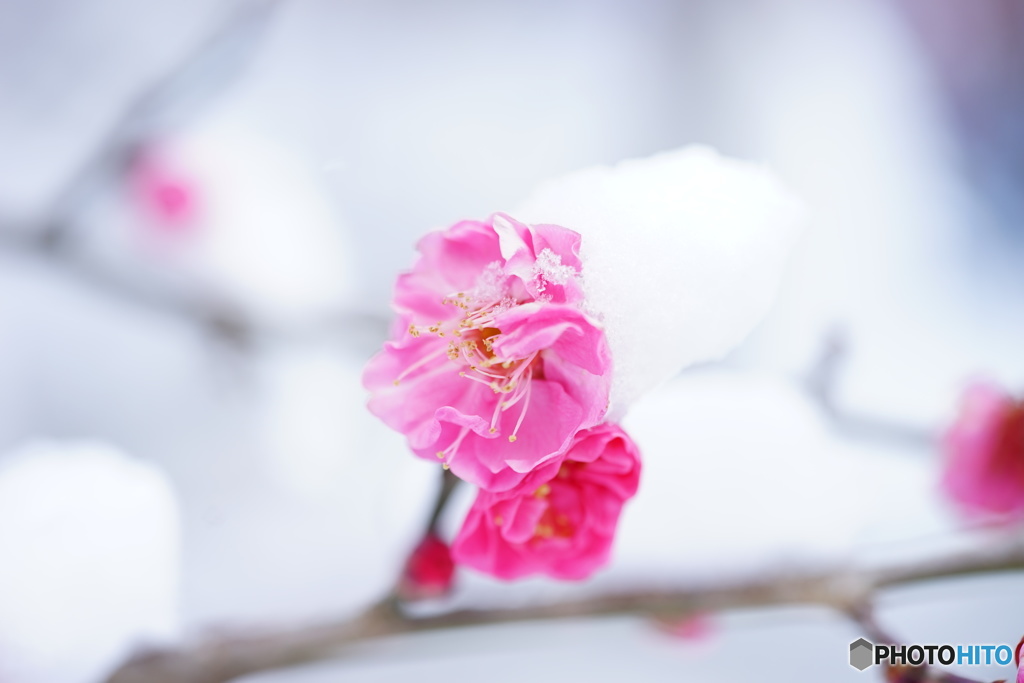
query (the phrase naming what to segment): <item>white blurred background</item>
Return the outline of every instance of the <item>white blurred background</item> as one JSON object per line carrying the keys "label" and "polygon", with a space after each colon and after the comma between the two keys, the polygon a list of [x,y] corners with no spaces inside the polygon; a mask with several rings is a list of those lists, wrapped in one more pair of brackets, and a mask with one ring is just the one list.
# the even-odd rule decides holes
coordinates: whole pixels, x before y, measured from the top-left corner
{"label": "white blurred background", "polygon": [[[880,556],[904,556],[964,542],[955,516],[935,490],[940,454],[911,440],[873,438],[836,428],[804,381],[828,348],[842,348],[833,388],[841,410],[937,434],[951,417],[964,382],[983,375],[1019,392],[1024,381],[1024,6],[1015,0],[802,0],[471,3],[467,1],[129,2],[125,0],[0,0],[0,681],[95,682],[140,643],[169,642],[212,626],[287,623],[342,616],[374,601],[389,586],[425,522],[438,474],[365,411],[360,368],[383,338],[393,277],[411,263],[415,238],[429,229],[516,206],[539,181],[578,168],[699,142],[773,167],[811,208],[812,221],[771,317],[726,362],[689,371],[636,406],[625,422],[644,450],[646,480],[625,514],[613,565],[585,587],[533,581],[509,587],[464,574],[459,602],[518,601],[625,584],[651,585]],[[824,612],[796,608],[724,615],[702,643],[678,641],[630,619],[492,628],[389,640],[325,664],[250,677],[249,682],[517,680],[525,673],[542,680],[748,681],[752,678],[786,681],[857,680],[845,657],[856,628]],[[881,621],[909,642],[1015,642],[1024,630],[1024,576],[944,584],[883,595]],[[807,659],[795,663],[776,645],[781,639],[808,643]],[[1010,678],[997,667],[971,675]]]}

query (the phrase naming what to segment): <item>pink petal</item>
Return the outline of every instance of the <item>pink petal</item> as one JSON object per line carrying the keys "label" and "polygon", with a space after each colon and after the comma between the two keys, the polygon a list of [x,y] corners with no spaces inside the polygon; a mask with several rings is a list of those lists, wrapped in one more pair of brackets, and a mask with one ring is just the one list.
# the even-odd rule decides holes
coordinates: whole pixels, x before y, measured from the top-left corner
{"label": "pink petal", "polygon": [[576,365],[595,375],[602,375],[611,369],[611,359],[602,330],[581,311],[573,306],[533,303],[515,307],[497,317],[496,322],[503,333],[494,345],[496,355],[505,358],[522,358],[535,351],[548,350],[566,362]]}
{"label": "pink petal", "polygon": [[[635,492],[640,466],[635,446],[618,426],[607,424],[577,435],[565,455],[533,471],[515,488],[502,492],[481,491],[454,542],[452,551],[458,562],[503,579],[512,579],[539,573],[555,578],[573,580],[585,578],[605,564],[610,556],[616,526],[624,501]],[[601,467],[605,454],[618,462],[609,467]],[[632,466],[622,466],[628,458]]]}
{"label": "pink petal", "polygon": [[533,379],[529,406],[514,442],[508,440],[519,417],[522,401],[502,415],[495,433],[489,433],[489,423],[481,423],[455,411],[446,411],[438,416],[441,420],[472,427],[475,432],[466,437],[450,464],[452,472],[472,483],[492,491],[506,490],[522,481],[523,475],[544,462],[561,455],[568,446],[580,424],[583,411],[558,383]]}

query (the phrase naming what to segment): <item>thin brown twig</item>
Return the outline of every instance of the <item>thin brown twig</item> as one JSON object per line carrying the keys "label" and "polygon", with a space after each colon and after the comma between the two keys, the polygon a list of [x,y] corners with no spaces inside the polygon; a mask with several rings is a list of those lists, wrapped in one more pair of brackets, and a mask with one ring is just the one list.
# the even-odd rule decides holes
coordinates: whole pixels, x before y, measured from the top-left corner
{"label": "thin brown twig", "polygon": [[442,483],[432,511],[427,524],[427,533],[432,533],[437,534],[441,518],[453,493],[462,481],[448,469],[442,469]]}
{"label": "thin brown twig", "polygon": [[865,607],[878,591],[904,585],[992,572],[1024,570],[1024,537],[1017,537],[1002,546],[981,548],[878,568],[840,568],[833,571],[803,574],[782,573],[717,585],[676,590],[627,591],[553,603],[502,609],[469,609],[422,617],[409,615],[398,602],[387,598],[354,618],[326,624],[246,635],[216,636],[173,650],[154,651],[132,658],[110,676],[106,683],[222,683],[246,674],[339,656],[347,646],[363,641],[406,633],[516,622],[627,615],[654,618],[676,618],[690,614],[745,608],[798,604],[827,606],[855,619],[869,630],[865,633],[881,640],[885,638]]}

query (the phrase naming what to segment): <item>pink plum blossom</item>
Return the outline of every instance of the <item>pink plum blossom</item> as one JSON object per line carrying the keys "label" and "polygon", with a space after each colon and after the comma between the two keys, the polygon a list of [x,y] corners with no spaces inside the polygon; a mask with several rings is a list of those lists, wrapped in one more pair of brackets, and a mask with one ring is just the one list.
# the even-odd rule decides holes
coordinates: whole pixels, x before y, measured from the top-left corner
{"label": "pink plum blossom", "polygon": [[369,409],[391,427],[404,434],[415,455],[445,464],[458,476],[491,492],[513,489],[538,466],[559,460],[579,430],[599,425],[607,409],[611,378],[611,358],[601,325],[582,309],[580,235],[555,225],[528,226],[500,213],[485,222],[463,221],[446,230],[427,234],[418,244],[420,256],[411,271],[398,278],[393,304],[398,316],[391,338],[367,366],[362,380],[371,393]]}
{"label": "pink plum blossom", "polygon": [[503,579],[514,579],[533,574],[544,574],[553,578],[578,580],[587,577],[607,562],[623,505],[637,490],[640,471],[639,451],[626,433],[617,425],[605,423],[597,427],[579,433],[563,458],[552,460],[534,470],[513,489],[502,492],[480,491],[453,544],[452,553],[457,562]]}
{"label": "pink plum blossom", "polygon": [[947,460],[943,481],[944,490],[970,515],[1018,518],[1024,515],[1024,403],[991,385],[979,383],[969,387],[963,397],[960,413],[945,437]]}
{"label": "pink plum blossom", "polygon": [[439,597],[447,594],[452,588],[455,568],[449,548],[435,533],[428,533],[413,551],[408,560],[398,589],[404,599],[411,600]]}

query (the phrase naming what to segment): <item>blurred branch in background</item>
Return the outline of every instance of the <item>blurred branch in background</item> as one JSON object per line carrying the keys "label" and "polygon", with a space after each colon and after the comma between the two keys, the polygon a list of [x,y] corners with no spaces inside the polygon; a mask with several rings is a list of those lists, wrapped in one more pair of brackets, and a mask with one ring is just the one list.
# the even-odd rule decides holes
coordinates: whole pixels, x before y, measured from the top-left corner
{"label": "blurred branch in background", "polygon": [[104,295],[138,306],[166,313],[204,327],[211,335],[239,346],[251,345],[260,341],[279,340],[299,341],[327,336],[335,336],[339,343],[367,341],[360,335],[352,335],[353,330],[366,329],[366,337],[372,337],[372,346],[376,346],[383,337],[386,324],[381,316],[359,311],[338,311],[333,314],[298,324],[276,325],[253,318],[231,304],[206,297],[190,297],[175,293],[122,276],[94,263],[74,251],[47,239],[42,234],[6,229],[0,231],[0,249],[44,261],[65,272]]}
{"label": "blurred branch in background", "polygon": [[834,329],[825,336],[820,357],[803,379],[803,383],[807,391],[830,421],[835,429],[851,437],[861,439],[876,439],[894,442],[911,447],[926,449],[930,452],[934,451],[937,442],[935,434],[923,427],[905,424],[872,415],[865,415],[848,412],[839,405],[836,398],[838,379],[849,350],[849,340],[844,330]]}
{"label": "blurred branch in background", "polygon": [[246,0],[230,12],[220,25],[176,66],[146,86],[130,101],[57,195],[37,238],[48,244],[60,244],[68,239],[76,216],[94,193],[122,176],[126,165],[141,142],[197,113],[231,85],[242,73],[251,60],[270,25],[281,0]]}
{"label": "blurred branch in background", "polygon": [[[248,0],[234,8],[214,31],[172,69],[141,89],[137,96],[133,98],[58,193],[49,211],[37,225],[0,225],[0,249],[48,262],[103,294],[131,304],[157,310],[201,325],[216,337],[240,346],[267,339],[298,340],[335,335],[340,343],[374,346],[383,338],[386,323],[381,317],[365,312],[339,311],[321,318],[287,326],[275,325],[250,317],[235,305],[207,296],[184,296],[116,273],[81,254],[75,247],[75,222],[93,198],[110,187],[123,182],[128,166],[141,145],[200,112],[235,82],[249,64],[270,27],[283,0]],[[362,329],[366,334],[351,334]]]}
{"label": "blurred branch in background", "polygon": [[[880,590],[940,579],[1024,569],[1024,536],[1018,535],[1006,543],[948,553],[928,559],[874,568],[844,567],[825,572],[801,574],[788,572],[698,588],[658,591],[627,591],[562,602],[504,609],[454,611],[434,616],[418,617],[409,615],[400,602],[391,595],[352,619],[332,623],[258,633],[213,636],[177,650],[142,652],[111,674],[106,683],[219,683],[260,671],[307,663],[339,656],[345,647],[364,641],[407,633],[516,622],[627,615],[663,619],[731,609],[799,604],[817,605],[837,610],[858,624],[865,634],[879,642],[895,643],[875,622],[871,606],[873,597]],[[967,681],[940,673],[912,680]]]}

